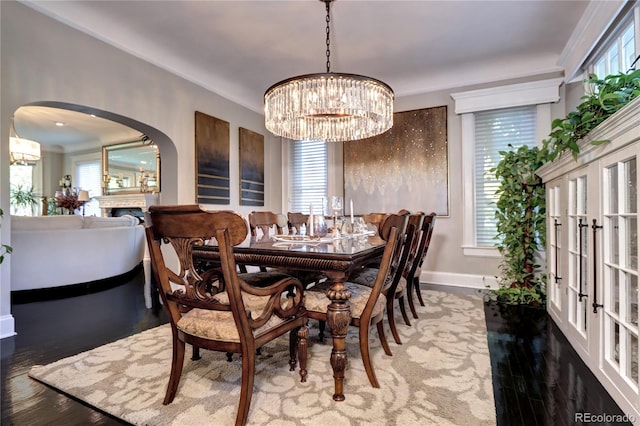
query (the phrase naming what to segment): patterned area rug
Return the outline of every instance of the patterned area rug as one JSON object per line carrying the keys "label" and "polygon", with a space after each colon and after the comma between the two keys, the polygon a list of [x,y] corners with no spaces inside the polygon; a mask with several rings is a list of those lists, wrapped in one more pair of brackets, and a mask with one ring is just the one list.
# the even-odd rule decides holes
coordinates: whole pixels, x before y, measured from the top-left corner
{"label": "patterned area rug", "polygon": [[[329,359],[331,350],[330,337],[321,344],[317,339],[317,323],[310,320],[308,381],[300,384],[298,372],[290,372],[288,366],[288,337],[284,336],[263,349],[257,361],[255,383],[248,424],[280,426],[299,425],[495,425],[496,421],[483,303],[480,297],[423,290],[426,307],[418,307],[419,318],[408,328],[399,317],[398,323],[403,345],[397,345],[389,338],[393,356],[385,356],[374,329],[371,344],[374,366],[381,388],[376,390],[370,386],[360,358],[356,328],[350,327],[347,346],[349,360],[345,383],[346,401],[334,403],[332,396],[334,388]],[[164,325],[45,366],[36,366],[28,373],[31,377],[117,417],[136,425],[233,425],[236,417],[241,369],[237,354],[229,364],[224,353],[202,351],[202,359],[194,362],[187,355],[178,394],[171,405],[162,406],[170,366],[171,352],[170,327]]]}

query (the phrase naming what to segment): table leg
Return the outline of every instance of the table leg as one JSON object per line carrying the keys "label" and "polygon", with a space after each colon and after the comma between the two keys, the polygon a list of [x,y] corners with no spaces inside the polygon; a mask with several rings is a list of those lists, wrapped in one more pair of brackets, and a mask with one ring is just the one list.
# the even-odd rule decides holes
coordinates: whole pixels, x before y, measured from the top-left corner
{"label": "table leg", "polygon": [[344,373],[347,365],[346,340],[347,331],[351,318],[351,310],[349,302],[351,294],[344,286],[344,282],[346,274],[333,271],[325,273],[332,282],[330,289],[326,293],[331,302],[328,307],[327,316],[327,323],[331,329],[333,346],[330,361],[333,371],[335,391],[333,397],[334,401],[342,401],[345,399],[343,386],[344,382]]}

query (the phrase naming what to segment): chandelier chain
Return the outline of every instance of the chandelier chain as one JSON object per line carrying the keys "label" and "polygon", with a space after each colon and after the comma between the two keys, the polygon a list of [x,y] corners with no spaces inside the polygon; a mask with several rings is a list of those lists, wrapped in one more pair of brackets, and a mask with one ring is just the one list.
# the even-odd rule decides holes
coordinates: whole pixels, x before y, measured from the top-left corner
{"label": "chandelier chain", "polygon": [[330,74],[330,6],[331,0],[325,0],[326,8],[326,72]]}
{"label": "chandelier chain", "polygon": [[289,78],[272,85],[265,93],[265,128],[275,135],[296,141],[315,141],[338,142],[361,140],[383,133],[393,126],[393,108],[394,92],[385,82],[361,75],[331,72],[331,51],[330,53],[331,32],[331,3],[336,0],[318,0],[325,3],[326,15],[326,72],[301,75]]}

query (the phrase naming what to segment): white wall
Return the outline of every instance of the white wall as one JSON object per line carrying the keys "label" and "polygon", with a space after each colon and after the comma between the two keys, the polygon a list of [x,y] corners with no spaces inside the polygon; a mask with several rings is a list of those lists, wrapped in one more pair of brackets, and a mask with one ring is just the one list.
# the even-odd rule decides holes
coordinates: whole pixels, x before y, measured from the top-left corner
{"label": "white wall", "polygon": [[[193,203],[195,199],[194,111],[200,111],[229,122],[231,145],[230,165],[231,179],[231,205],[211,207],[232,209],[244,214],[256,208],[239,207],[238,127],[243,127],[265,135],[265,209],[280,211],[282,170],[280,140],[265,130],[263,116],[62,24],[18,3],[2,1],[0,5],[0,53],[1,57],[0,110],[0,207],[9,214],[9,124],[13,111],[23,105],[36,102],[50,101],[81,105],[127,117],[156,130],[160,138],[148,133],[159,145],[162,161],[162,204]],[[13,321],[10,311],[10,277],[11,258],[10,254],[0,266],[0,337],[13,334]],[[5,214],[0,231],[1,242],[10,245],[10,217]]]}

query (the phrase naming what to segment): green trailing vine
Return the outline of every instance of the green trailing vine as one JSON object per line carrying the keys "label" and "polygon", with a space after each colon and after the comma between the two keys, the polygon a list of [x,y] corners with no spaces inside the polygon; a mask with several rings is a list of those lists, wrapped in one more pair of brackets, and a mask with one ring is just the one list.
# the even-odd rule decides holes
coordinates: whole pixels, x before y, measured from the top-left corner
{"label": "green trailing vine", "polygon": [[[591,74],[588,79],[589,87],[589,92],[581,97],[582,101],[577,107],[575,111],[570,112],[565,118],[555,119],[552,123],[552,128],[548,139],[543,141],[543,153],[547,161],[552,161],[567,151],[571,152],[575,160],[579,153],[579,141],[585,137],[589,132],[640,94],[640,69],[627,73],[621,73],[607,76],[600,80],[595,74]],[[595,145],[606,143],[606,139],[590,142]]]}
{"label": "green trailing vine", "polygon": [[[592,74],[587,80],[590,90],[581,98],[582,102],[564,118],[554,120],[548,139],[543,141],[542,148],[522,146],[500,153],[502,157],[497,166],[491,170],[499,181],[495,216],[497,220],[497,247],[503,257],[500,267],[501,275],[498,279],[499,288],[491,293],[500,302],[515,304],[544,305],[546,301],[546,275],[536,260],[536,254],[545,247],[546,225],[546,206],[544,185],[535,172],[538,168],[568,152],[577,160],[580,151],[579,143],[589,132],[640,94],[640,70],[606,76],[603,80]],[[593,140],[592,144],[597,145],[609,142],[605,140]]]}

